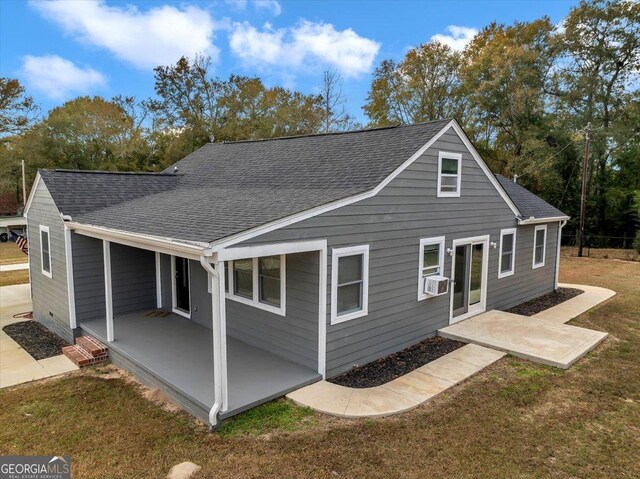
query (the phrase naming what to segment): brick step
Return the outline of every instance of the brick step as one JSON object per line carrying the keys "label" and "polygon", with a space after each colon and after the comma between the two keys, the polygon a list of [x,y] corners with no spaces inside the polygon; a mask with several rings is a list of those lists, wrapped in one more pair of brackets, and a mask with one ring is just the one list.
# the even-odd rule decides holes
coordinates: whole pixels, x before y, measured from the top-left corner
{"label": "brick step", "polygon": [[75,343],[89,353],[94,358],[108,354],[108,348],[103,344],[91,336],[85,335],[76,338]]}
{"label": "brick step", "polygon": [[108,360],[108,350],[104,347],[104,352],[95,356],[79,344],[76,344],[68,346],[62,348],[62,353],[66,356],[75,364],[80,368],[97,364]]}

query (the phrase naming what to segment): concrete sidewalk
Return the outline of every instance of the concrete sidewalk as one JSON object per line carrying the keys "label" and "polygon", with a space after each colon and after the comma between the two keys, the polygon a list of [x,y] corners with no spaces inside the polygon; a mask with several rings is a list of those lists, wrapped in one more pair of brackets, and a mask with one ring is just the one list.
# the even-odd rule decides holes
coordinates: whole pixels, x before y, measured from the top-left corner
{"label": "concrete sidewalk", "polygon": [[78,369],[67,357],[61,355],[41,360],[36,360],[22,348],[2,330],[6,325],[25,320],[20,318],[12,318],[16,314],[31,311],[32,306],[29,294],[30,288],[29,284],[0,287],[0,388],[11,386],[34,380],[53,376]]}
{"label": "concrete sidewalk", "polygon": [[616,292],[609,289],[594,286],[560,283],[559,286],[565,288],[573,288],[582,290],[584,293],[539,313],[533,315],[534,318],[547,320],[559,323],[565,323],[614,296]]}
{"label": "concrete sidewalk", "polygon": [[369,388],[350,388],[324,381],[318,382],[290,393],[286,397],[302,406],[309,407],[321,412],[335,416],[352,418],[365,417],[381,417],[400,413],[415,408],[455,385],[465,380],[504,356],[505,353],[471,344],[454,351],[415,370],[383,385]]}
{"label": "concrete sidewalk", "polygon": [[5,265],[0,265],[0,272],[11,271],[20,270],[24,270],[29,269],[29,264],[28,262],[26,263],[21,263]]}

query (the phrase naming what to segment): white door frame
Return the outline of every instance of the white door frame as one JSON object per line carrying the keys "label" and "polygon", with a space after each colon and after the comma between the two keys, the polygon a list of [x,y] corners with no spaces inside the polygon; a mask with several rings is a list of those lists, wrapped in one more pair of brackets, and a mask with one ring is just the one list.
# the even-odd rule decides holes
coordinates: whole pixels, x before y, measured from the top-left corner
{"label": "white door frame", "polygon": [[450,311],[449,324],[453,324],[486,311],[486,303],[488,280],[488,266],[490,239],[490,235],[479,236],[464,238],[453,240],[452,246],[453,256],[452,254],[451,279],[455,282],[455,247],[465,245],[483,244],[483,261],[482,280],[481,299],[479,303],[469,308],[468,312],[454,318],[453,315],[453,300],[454,296],[453,287],[451,288],[450,297]]}
{"label": "white door frame", "polygon": [[186,311],[177,307],[177,299],[176,276],[176,256],[172,254],[171,259],[171,272],[172,280],[171,278],[172,290],[172,312],[182,316],[189,319],[191,318],[192,304],[191,279],[191,266],[189,258],[181,257],[188,261],[188,274],[189,296],[189,311]]}

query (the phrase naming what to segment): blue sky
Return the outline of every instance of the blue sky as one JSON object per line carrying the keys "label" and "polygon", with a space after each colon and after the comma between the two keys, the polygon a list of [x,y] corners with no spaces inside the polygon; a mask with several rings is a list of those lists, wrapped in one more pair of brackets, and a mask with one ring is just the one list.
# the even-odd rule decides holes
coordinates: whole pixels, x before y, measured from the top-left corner
{"label": "blue sky", "polygon": [[435,37],[460,49],[475,31],[495,20],[502,23],[531,20],[546,15],[555,23],[561,21],[577,1],[550,0],[512,1],[317,1],[255,0],[181,1],[54,1],[50,2],[6,0],[0,2],[0,75],[20,78],[45,112],[80,94],[110,96],[121,94],[145,98],[153,95],[153,65],[173,63],[183,54],[207,53],[213,57],[215,74],[224,78],[231,73],[261,76],[267,85],[279,84],[310,93],[316,92],[324,70],[333,69],[341,73],[350,111],[362,122],[367,122],[361,108],[365,101],[375,67],[385,58],[400,59],[408,49]]}

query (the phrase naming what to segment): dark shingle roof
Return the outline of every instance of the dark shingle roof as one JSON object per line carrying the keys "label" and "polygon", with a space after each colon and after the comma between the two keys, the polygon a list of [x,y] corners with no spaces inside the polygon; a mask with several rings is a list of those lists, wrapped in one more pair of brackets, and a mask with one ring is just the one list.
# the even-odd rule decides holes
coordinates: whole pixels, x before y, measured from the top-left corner
{"label": "dark shingle roof", "polygon": [[442,120],[428,123],[349,132],[265,140],[207,144],[177,163],[178,173],[173,175],[174,165],[158,175],[124,175],[91,173],[43,172],[43,177],[62,213],[73,216],[73,220],[92,225],[189,241],[210,242],[325,204],[373,189],[451,121]]}
{"label": "dark shingle roof", "polygon": [[562,217],[566,216],[563,212],[548,203],[522,186],[497,173],[496,177],[507,194],[520,212],[523,220],[533,218],[537,219]]}

